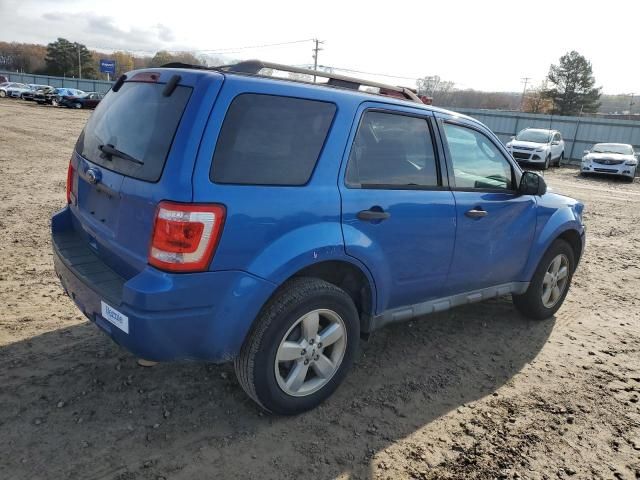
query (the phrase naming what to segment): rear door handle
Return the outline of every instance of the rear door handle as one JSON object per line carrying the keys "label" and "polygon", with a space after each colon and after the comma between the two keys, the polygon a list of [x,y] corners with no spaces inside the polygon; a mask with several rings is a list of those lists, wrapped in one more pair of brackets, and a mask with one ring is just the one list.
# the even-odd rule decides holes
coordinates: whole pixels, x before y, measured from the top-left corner
{"label": "rear door handle", "polygon": [[385,220],[390,217],[390,213],[384,211],[378,210],[373,210],[364,210],[357,213],[357,218],[361,220],[369,221],[380,220]]}
{"label": "rear door handle", "polygon": [[481,208],[477,207],[479,208],[474,208],[465,212],[465,215],[470,218],[481,218],[487,216],[488,214],[486,211]]}

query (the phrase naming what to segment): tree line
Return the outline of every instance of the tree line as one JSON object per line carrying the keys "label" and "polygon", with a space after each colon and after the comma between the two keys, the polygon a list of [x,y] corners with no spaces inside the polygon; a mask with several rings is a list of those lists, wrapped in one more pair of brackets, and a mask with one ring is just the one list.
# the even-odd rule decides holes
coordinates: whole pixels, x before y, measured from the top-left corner
{"label": "tree line", "polygon": [[[454,82],[442,79],[438,76],[427,76],[417,80],[416,85],[419,94],[432,97],[434,105],[452,108],[480,108],[510,110],[519,110],[532,113],[549,113],[557,115],[576,115],[582,113],[596,113],[602,106],[602,111],[609,112],[625,111],[629,103],[627,95],[601,96],[601,88],[597,87],[590,62],[575,50],[561,56],[558,64],[552,64],[544,81],[523,95],[515,92],[488,92],[469,89],[456,89]],[[109,54],[90,50],[85,45],[62,38],[45,45],[8,42],[0,42],[0,70],[15,71],[47,75],[85,78],[90,79],[104,79],[106,75],[99,72],[99,59],[116,60],[116,76],[134,69],[159,66],[172,62],[202,65],[220,63],[220,59],[200,57],[188,52],[157,51],[154,56],[142,56],[119,50]]]}
{"label": "tree line", "polygon": [[99,72],[99,63],[100,59],[116,60],[116,76],[133,69],[151,67],[157,67],[170,62],[179,62],[191,64],[202,65],[206,64],[206,59],[198,57],[189,52],[178,52],[158,51],[152,56],[141,56],[123,51],[116,51],[112,53],[103,53],[88,49],[85,45],[62,38],[45,45],[10,42],[0,42],[0,70],[13,71],[55,76],[78,77],[89,79],[105,79],[105,74]]}
{"label": "tree line", "polygon": [[[576,51],[571,51],[561,57],[558,64],[552,64],[544,81],[523,94],[511,92],[480,92],[472,90],[456,90],[454,82],[441,80],[439,76],[428,76],[417,81],[418,93],[433,97],[434,105],[463,108],[480,108],[514,110],[520,110],[531,113],[542,113],[558,115],[574,115],[596,113],[603,105],[601,87],[597,87],[591,64],[587,59]],[[607,107],[610,108],[621,103],[607,97]]]}

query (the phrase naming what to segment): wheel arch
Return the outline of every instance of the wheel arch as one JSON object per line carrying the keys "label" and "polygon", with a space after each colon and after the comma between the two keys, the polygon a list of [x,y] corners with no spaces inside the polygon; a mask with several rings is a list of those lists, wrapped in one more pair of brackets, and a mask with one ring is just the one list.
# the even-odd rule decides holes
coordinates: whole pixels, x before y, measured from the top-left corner
{"label": "wheel arch", "polygon": [[530,281],[540,261],[553,242],[559,238],[569,243],[574,253],[575,267],[577,266],[583,251],[583,238],[582,234],[583,228],[577,221],[573,220],[562,224],[554,229],[549,228],[545,228],[535,243],[535,244],[524,271],[524,280]]}
{"label": "wheel arch", "polygon": [[344,259],[338,260],[328,260],[311,264],[300,269],[288,277],[283,283],[297,277],[308,277],[319,278],[344,290],[353,300],[360,317],[360,328],[362,333],[366,335],[371,331],[371,320],[375,312],[375,285],[370,274],[365,268]]}

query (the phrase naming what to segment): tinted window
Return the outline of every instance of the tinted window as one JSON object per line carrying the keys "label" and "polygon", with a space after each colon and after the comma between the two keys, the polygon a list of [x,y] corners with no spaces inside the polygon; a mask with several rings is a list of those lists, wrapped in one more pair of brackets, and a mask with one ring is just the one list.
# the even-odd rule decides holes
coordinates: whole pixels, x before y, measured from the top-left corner
{"label": "tinted window", "polygon": [[[87,123],[76,145],[76,151],[85,158],[106,168],[129,176],[148,181],[156,181],[160,178],[172,141],[191,92],[191,88],[178,86],[169,97],[161,95],[165,84],[125,82],[118,92],[110,91],[99,104]],[[140,165],[116,156],[106,157],[98,147],[107,144],[145,163]]]}
{"label": "tinted window", "polygon": [[444,128],[453,166],[456,187],[470,189],[512,189],[513,184],[511,167],[509,163],[495,145],[483,134],[472,129],[452,124],[445,124]]}
{"label": "tinted window", "polygon": [[403,115],[371,111],[365,113],[358,129],[350,154],[346,178],[347,186],[438,186],[438,178],[434,150],[427,120]]}
{"label": "tinted window", "polygon": [[268,95],[244,94],[235,98],[230,106],[223,123],[213,158],[210,177],[216,183],[275,185],[303,185],[308,181],[312,173],[328,133],[336,108],[334,104],[324,102]]}

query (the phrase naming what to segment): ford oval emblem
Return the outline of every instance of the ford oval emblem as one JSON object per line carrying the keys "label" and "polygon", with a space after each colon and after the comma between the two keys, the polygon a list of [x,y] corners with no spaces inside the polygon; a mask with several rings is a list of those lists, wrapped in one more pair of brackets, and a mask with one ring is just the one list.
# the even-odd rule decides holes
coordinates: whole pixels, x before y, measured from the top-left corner
{"label": "ford oval emblem", "polygon": [[97,184],[100,180],[100,172],[95,169],[91,168],[86,171],[87,180],[92,184]]}

